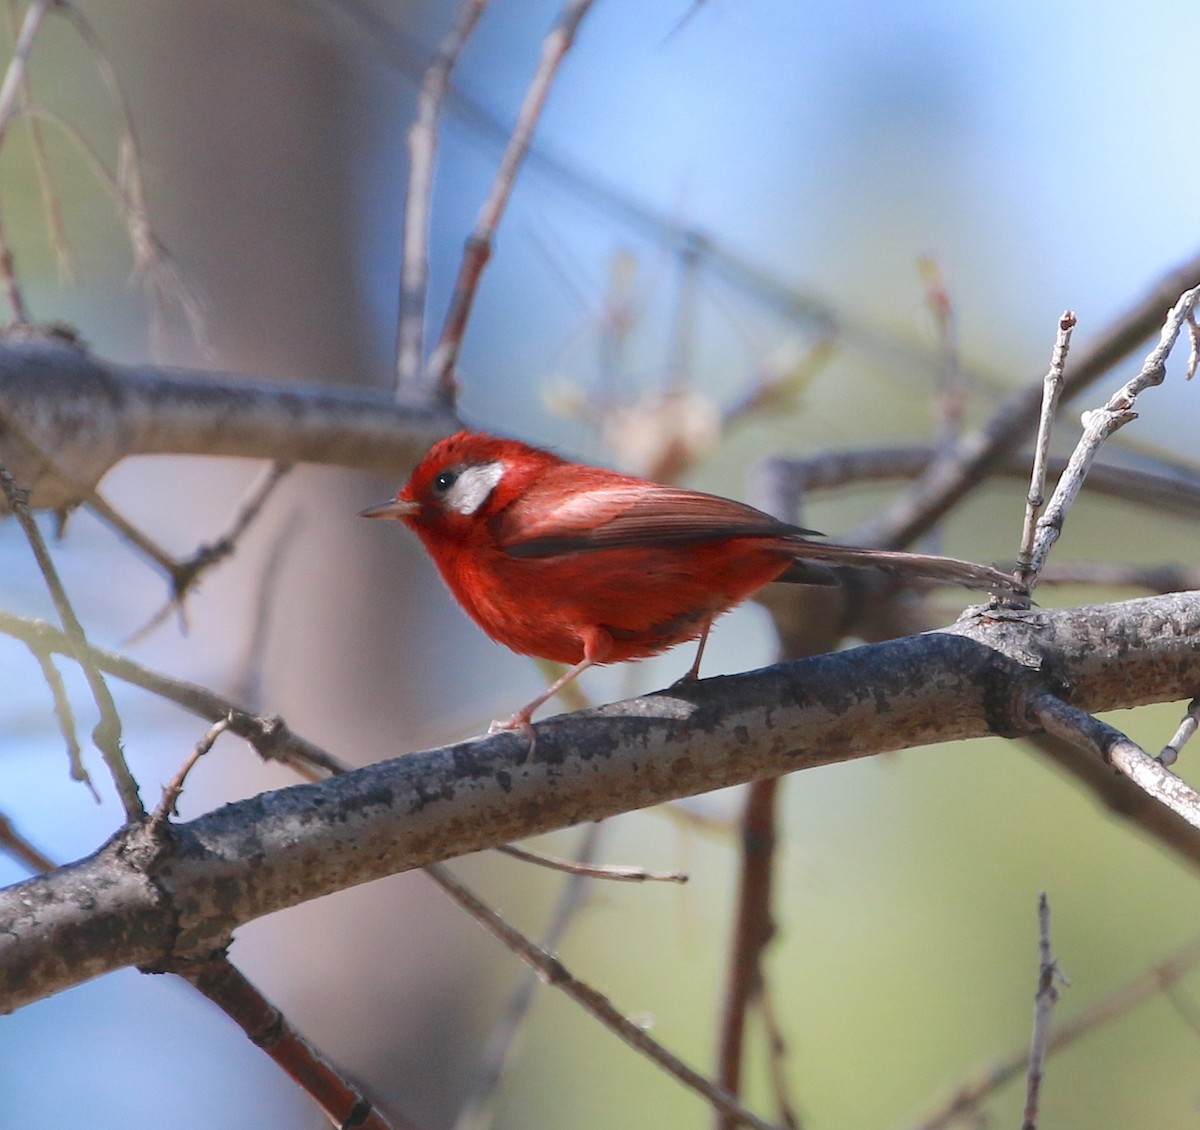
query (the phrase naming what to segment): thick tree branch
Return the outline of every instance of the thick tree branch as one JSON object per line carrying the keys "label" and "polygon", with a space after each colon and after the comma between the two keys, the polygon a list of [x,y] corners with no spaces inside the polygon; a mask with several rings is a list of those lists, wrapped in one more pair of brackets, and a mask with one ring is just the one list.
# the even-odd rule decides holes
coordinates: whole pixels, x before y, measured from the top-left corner
{"label": "thick tree branch", "polygon": [[307,462],[395,474],[405,473],[434,440],[459,426],[451,413],[422,403],[396,404],[386,390],[349,389],[250,379],[240,375],[106,363],[66,339],[52,338],[17,342],[10,339],[0,346],[0,452],[16,479],[30,490],[33,507],[58,509],[79,504],[107,471],[125,457],[152,454],[206,454]]}
{"label": "thick tree branch", "polygon": [[536,758],[528,762],[525,738],[508,733],[380,763],[332,780],[270,792],[174,827],[175,844],[150,843],[138,827],[123,832],[90,858],[0,893],[0,1005],[6,1011],[130,963],[155,966],[222,947],[235,927],[246,921],[358,883],[546,831],[733,784],[915,745],[986,735],[1016,736],[1031,731],[1027,704],[1048,689],[1084,712],[1188,699],[1200,681],[1200,594],[1194,592],[1070,610],[972,615],[945,630],[686,686],[539,723]]}

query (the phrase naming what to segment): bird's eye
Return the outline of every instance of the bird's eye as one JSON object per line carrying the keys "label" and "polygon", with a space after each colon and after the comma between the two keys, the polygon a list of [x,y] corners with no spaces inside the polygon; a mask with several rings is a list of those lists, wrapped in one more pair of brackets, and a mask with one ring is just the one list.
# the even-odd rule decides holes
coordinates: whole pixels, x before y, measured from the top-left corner
{"label": "bird's eye", "polygon": [[444,493],[452,487],[459,477],[459,472],[454,470],[444,470],[435,477],[433,484],[434,490],[440,493]]}

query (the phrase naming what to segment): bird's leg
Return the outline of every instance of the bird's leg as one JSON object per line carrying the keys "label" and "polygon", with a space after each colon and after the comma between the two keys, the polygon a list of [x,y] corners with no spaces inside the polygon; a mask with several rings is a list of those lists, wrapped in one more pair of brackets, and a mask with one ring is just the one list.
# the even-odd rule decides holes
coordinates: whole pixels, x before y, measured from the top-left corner
{"label": "bird's leg", "polygon": [[603,662],[611,646],[611,637],[599,627],[586,630],[583,636],[584,658],[570,667],[541,694],[506,721],[495,720],[489,725],[488,734],[509,730],[521,730],[530,739],[526,761],[532,757],[536,744],[536,735],[531,722],[532,716],[536,710],[592,665]]}
{"label": "bird's leg", "polygon": [[587,657],[572,666],[557,679],[541,694],[517,712],[508,721],[493,721],[489,727],[489,733],[512,729],[529,729],[533,713],[560,690],[595,662],[594,658]]}
{"label": "bird's leg", "polygon": [[697,651],[691,667],[687,672],[673,683],[673,687],[692,682],[698,679],[699,671],[707,640],[712,624],[712,617],[705,621],[705,624],[699,638]]}

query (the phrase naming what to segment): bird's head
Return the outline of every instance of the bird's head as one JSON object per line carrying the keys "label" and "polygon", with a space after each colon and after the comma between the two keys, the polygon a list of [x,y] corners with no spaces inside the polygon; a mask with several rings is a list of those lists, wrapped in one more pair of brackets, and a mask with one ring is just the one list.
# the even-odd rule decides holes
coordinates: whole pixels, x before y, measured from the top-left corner
{"label": "bird's head", "polygon": [[533,477],[552,464],[562,462],[558,456],[515,440],[478,432],[462,431],[436,442],[393,499],[362,511],[360,516],[400,520],[417,530],[466,533],[510,503]]}

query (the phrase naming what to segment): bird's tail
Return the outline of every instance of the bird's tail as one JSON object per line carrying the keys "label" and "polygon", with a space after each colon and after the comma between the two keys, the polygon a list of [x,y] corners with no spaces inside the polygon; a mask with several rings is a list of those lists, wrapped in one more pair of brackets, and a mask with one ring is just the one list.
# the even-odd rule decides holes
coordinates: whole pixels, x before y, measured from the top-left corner
{"label": "bird's tail", "polygon": [[798,539],[792,544],[797,557],[804,561],[818,561],[828,565],[880,569],[908,579],[919,579],[980,589],[1000,589],[1007,592],[1025,593],[1025,587],[1012,576],[993,568],[945,556],[840,545],[835,543],[821,543]]}

